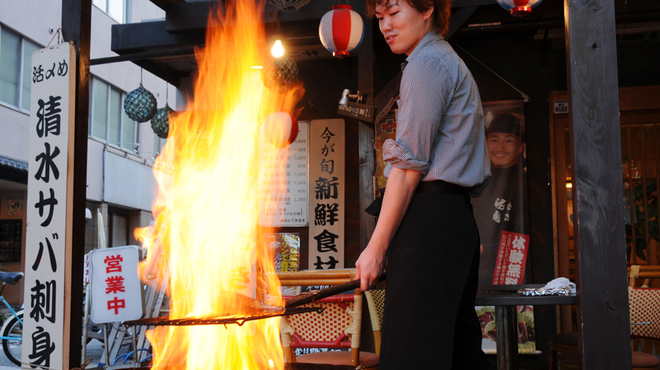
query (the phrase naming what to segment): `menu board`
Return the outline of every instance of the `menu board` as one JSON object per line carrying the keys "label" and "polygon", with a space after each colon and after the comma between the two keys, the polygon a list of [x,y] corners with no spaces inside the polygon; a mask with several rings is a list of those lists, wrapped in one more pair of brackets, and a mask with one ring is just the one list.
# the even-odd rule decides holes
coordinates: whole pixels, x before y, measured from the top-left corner
{"label": "menu board", "polygon": [[259,184],[258,188],[260,207],[259,224],[263,226],[278,227],[303,227],[308,225],[308,140],[309,122],[302,121],[298,123],[299,130],[296,140],[286,148],[277,148],[267,142],[262,131],[260,135],[259,150]]}

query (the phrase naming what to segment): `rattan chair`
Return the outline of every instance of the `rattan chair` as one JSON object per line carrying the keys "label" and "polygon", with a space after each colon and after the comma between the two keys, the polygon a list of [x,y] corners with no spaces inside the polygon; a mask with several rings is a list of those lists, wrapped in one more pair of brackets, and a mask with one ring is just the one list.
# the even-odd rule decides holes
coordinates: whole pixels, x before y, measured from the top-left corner
{"label": "rattan chair", "polygon": [[[629,287],[629,304],[631,328],[631,337],[637,338],[660,339],[660,289],[648,288],[637,288]],[[642,369],[657,369],[660,364],[660,360],[655,355],[636,351],[632,351],[632,366],[633,370]],[[576,370],[580,369],[580,354],[578,349],[561,352],[558,356],[559,367],[563,370]]]}
{"label": "rattan chair", "polygon": [[550,336],[549,343],[549,370],[557,370],[558,368],[557,358],[559,353],[567,351],[577,350],[578,346],[578,337],[576,332],[569,332],[565,333],[557,333]]}
{"label": "rattan chair", "polygon": [[366,300],[372,327],[376,354],[380,355],[380,350],[382,333],[381,329],[382,325],[385,299],[385,289],[374,289],[364,292],[364,295]]}
{"label": "rattan chair", "polygon": [[649,287],[651,279],[660,279],[660,266],[656,265],[633,265],[628,268],[629,278],[629,287]]}
{"label": "rattan chair", "polygon": [[[323,313],[310,312],[282,317],[280,324],[280,332],[286,363],[301,363],[361,366],[367,370],[377,370],[379,357],[376,353],[360,351],[360,345],[363,293],[357,289],[354,294],[336,295],[300,307],[324,307]],[[354,280],[354,270],[348,270],[326,271],[309,271],[293,273],[278,273],[282,286],[313,286],[336,285]],[[349,350],[321,352],[305,354],[296,357],[294,348],[312,348],[345,349]]]}
{"label": "rattan chair", "polygon": [[[564,351],[577,350],[578,346],[578,338],[577,333],[573,332],[567,333],[557,333],[551,336],[549,342],[550,346],[549,357],[549,370],[557,370],[557,354]],[[651,279],[656,279],[660,278],[660,266],[656,265],[634,265],[629,267],[628,266],[629,286],[632,287],[637,287],[641,281],[641,287],[648,287]]]}

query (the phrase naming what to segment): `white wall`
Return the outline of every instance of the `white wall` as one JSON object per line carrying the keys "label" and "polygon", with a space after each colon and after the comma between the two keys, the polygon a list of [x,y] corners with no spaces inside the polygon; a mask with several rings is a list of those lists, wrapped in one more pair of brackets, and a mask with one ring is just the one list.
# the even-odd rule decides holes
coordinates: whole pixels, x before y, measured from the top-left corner
{"label": "white wall", "polygon": [[11,108],[0,105],[0,155],[6,157],[28,163],[29,123],[29,115]]}
{"label": "white wall", "polygon": [[[60,29],[61,19],[61,4],[57,1],[27,0],[16,1],[12,0],[0,0],[0,23],[5,27],[19,34],[40,46],[46,46],[53,36],[49,31]],[[14,108],[0,104],[0,155],[6,157],[26,162],[28,161],[28,135],[29,115]]]}
{"label": "white wall", "polygon": [[[149,211],[151,206],[153,179],[151,167],[153,163],[153,133],[149,121],[138,124],[138,139],[140,143],[140,150],[137,154],[143,158],[136,161],[127,158],[137,159],[133,152],[127,153],[115,148],[109,148],[121,155],[114,157],[112,168],[105,168],[104,154],[107,150],[106,144],[93,139],[88,139],[87,197],[90,202],[108,202],[107,195],[112,198],[111,202],[118,206]],[[61,25],[61,0],[0,0],[0,22],[3,26],[44,47],[52,40],[52,44],[58,43],[58,38],[52,39]],[[128,93],[138,87],[141,80],[145,88],[152,92],[157,99],[159,108],[165,106],[167,98],[170,107],[177,110],[177,89],[164,81],[130,62],[121,62],[90,66],[91,74]],[[0,155],[28,163],[29,114],[0,104]],[[91,59],[114,56],[118,55],[111,51],[111,26],[117,22],[97,7],[92,6],[91,43]],[[164,18],[165,12],[147,0],[131,0],[128,12],[130,22],[150,21]],[[145,180],[145,184],[140,184],[137,193],[135,181]],[[112,187],[111,191],[107,188],[109,183]]]}
{"label": "white wall", "polygon": [[[45,0],[0,0],[0,23],[10,28],[28,38],[32,41],[42,46],[46,46],[53,36],[48,30],[58,30],[61,26],[61,1]],[[57,42],[53,41],[54,45]]]}
{"label": "white wall", "polygon": [[104,201],[109,203],[127,206],[137,209],[148,210],[151,208],[153,197],[153,191],[155,187],[155,179],[150,167],[144,165],[139,162],[137,157],[130,158],[130,154],[126,154],[127,157],[122,157],[122,153],[108,149],[104,153],[104,175],[103,197]]}

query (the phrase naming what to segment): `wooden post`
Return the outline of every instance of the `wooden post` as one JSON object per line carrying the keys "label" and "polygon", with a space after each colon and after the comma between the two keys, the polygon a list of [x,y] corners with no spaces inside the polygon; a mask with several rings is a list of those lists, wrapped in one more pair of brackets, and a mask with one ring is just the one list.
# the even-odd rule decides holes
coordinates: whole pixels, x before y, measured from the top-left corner
{"label": "wooden post", "polygon": [[[374,127],[362,121],[358,121],[359,127],[359,183],[360,193],[359,197],[360,203],[360,246],[362,250],[366,247],[375,227],[375,218],[363,211],[371,204],[375,196],[374,182],[375,166],[375,155],[374,146],[375,134]],[[362,44],[358,51],[358,89],[362,94],[366,94],[367,99],[364,103],[370,105],[374,105],[373,74],[374,57],[373,44],[373,33],[372,18],[363,17],[365,31]]]}
{"label": "wooden post", "polygon": [[64,345],[69,345],[68,357],[62,365],[63,369],[81,367],[81,349],[83,306],[83,265],[84,261],[86,190],[87,155],[89,95],[89,78],[92,0],[62,0],[62,33],[65,41],[73,41],[76,51],[77,64],[76,77],[76,101],[74,143],[73,173],[72,212],[72,226],[71,247],[67,252],[67,262],[70,274],[67,288],[70,298],[66,304],[65,319],[69,321],[69,332],[65,332]]}
{"label": "wooden post", "polygon": [[626,254],[622,196],[623,192],[617,68],[617,50],[615,30],[615,8],[613,0],[564,0],[566,34],[569,107],[570,144],[572,148],[574,213],[577,285],[578,289],[578,332],[582,369],[630,369],[631,365],[630,331],[626,276]]}

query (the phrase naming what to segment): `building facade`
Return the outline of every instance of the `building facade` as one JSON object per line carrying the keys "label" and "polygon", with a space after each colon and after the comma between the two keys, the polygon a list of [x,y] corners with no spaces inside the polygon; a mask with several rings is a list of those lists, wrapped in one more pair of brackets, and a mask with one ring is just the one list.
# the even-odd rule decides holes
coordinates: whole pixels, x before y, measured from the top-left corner
{"label": "building facade", "polygon": [[[149,121],[140,123],[131,120],[124,112],[123,103],[126,94],[142,85],[155,95],[160,109],[167,104],[176,110],[179,94],[176,88],[127,60],[126,62],[91,65],[86,206],[86,252],[99,246],[99,220],[102,219],[107,247],[137,244],[133,234],[134,228],[148,226],[151,221],[151,206],[155,187],[152,166],[166,140],[156,136]],[[29,147],[31,56],[34,51],[61,42],[62,1],[42,1],[34,0],[16,1],[0,0],[0,84],[0,190],[0,269],[8,271],[25,271],[25,263],[26,215],[28,208],[27,199]],[[91,41],[91,60],[116,56],[110,49],[112,24],[133,23],[165,18],[165,13],[148,0],[94,0],[92,8]],[[11,304],[23,303],[23,286],[16,289],[9,288],[4,292]]]}

